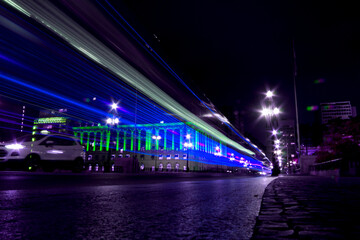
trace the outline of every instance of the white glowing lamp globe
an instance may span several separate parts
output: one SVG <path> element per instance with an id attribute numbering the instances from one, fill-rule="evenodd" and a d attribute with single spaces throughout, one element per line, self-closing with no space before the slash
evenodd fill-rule
<path id="1" fill-rule="evenodd" d="M 266 93 L 266 97 L 268 98 L 272 98 L 274 95 L 275 94 L 271 91 L 269 89 Z"/>
<path id="2" fill-rule="evenodd" d="M 271 110 L 267 108 L 263 108 L 261 112 L 262 115 L 265 116 L 270 116 L 272 111 Z"/>
<path id="3" fill-rule="evenodd" d="M 190 148 L 194 145 L 191 143 L 190 143 L 185 142 L 184 145 L 186 147 Z"/>
<path id="4" fill-rule="evenodd" d="M 278 108 L 274 108 L 273 113 L 274 115 L 278 115 L 280 113 L 280 109 Z"/>
<path id="5" fill-rule="evenodd" d="M 117 109 L 118 108 L 118 104 L 116 103 L 112 103 L 111 108 L 113 110 Z"/>
<path id="6" fill-rule="evenodd" d="M 160 140 L 161 138 L 161 136 L 157 136 L 153 135 L 152 138 L 153 139 Z"/>

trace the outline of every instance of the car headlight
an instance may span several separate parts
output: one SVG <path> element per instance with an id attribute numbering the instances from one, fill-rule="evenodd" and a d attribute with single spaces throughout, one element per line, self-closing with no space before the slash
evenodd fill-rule
<path id="1" fill-rule="evenodd" d="M 26 146 L 19 144 L 8 144 L 10 145 L 6 145 L 4 146 L 8 149 L 10 149 L 17 150 L 22 149 Z"/>

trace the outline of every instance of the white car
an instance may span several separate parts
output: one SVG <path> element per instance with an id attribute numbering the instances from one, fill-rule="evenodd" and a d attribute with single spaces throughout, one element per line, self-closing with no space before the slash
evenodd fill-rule
<path id="1" fill-rule="evenodd" d="M 58 167 L 65 168 L 70 168 L 75 172 L 80 172 L 83 167 L 85 155 L 85 152 L 83 147 L 76 138 L 64 135 L 56 134 L 51 134 L 49 135 L 28 135 L 17 139 L 13 141 L 0 144 L 0 165 L 4 164 L 9 165 L 19 163 L 23 165 L 27 170 L 32 171 L 36 170 L 37 167 L 41 166 L 44 171 L 51 171 Z"/>

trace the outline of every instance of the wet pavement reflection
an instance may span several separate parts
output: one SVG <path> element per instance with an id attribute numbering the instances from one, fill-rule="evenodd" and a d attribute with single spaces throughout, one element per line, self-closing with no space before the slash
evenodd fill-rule
<path id="1" fill-rule="evenodd" d="M 5 190 L 0 191 L 0 239 L 247 239 L 251 237 L 261 202 L 261 198 L 265 188 L 274 178 L 268 177 L 240 177 L 210 180 L 190 180 L 175 182 L 164 182 L 148 184 L 108 185 L 96 186 L 69 185 L 53 188 L 49 187 L 33 189 Z"/>

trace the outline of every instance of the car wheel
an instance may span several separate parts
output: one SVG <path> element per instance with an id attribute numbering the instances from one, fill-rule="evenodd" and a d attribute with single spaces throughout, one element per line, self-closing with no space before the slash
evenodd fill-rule
<path id="1" fill-rule="evenodd" d="M 82 158 L 76 158 L 73 163 L 73 167 L 72 171 L 76 173 L 80 173 L 83 169 L 83 167 L 84 163 Z"/>
<path id="2" fill-rule="evenodd" d="M 36 155 L 32 155 L 28 156 L 25 160 L 25 170 L 30 171 L 36 171 L 39 165 L 39 160 L 40 160 L 38 156 Z"/>

